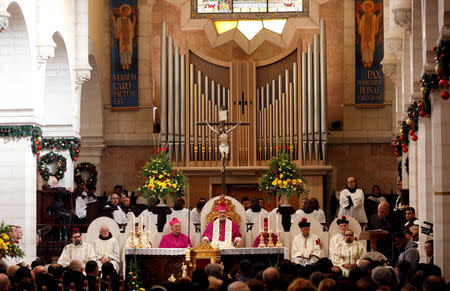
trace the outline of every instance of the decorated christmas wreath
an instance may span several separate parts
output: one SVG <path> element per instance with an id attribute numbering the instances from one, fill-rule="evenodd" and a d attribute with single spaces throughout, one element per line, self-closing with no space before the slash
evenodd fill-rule
<path id="1" fill-rule="evenodd" d="M 81 162 L 83 163 L 78 164 L 76 168 L 74 170 L 74 180 L 77 185 L 81 184 L 85 184 L 89 189 L 89 186 L 93 186 L 95 187 L 97 183 L 97 174 L 96 167 L 92 164 L 88 162 Z M 89 176 L 85 182 L 83 179 L 82 174 L 83 173 L 81 172 L 88 171 Z"/>
<path id="2" fill-rule="evenodd" d="M 56 180 L 61 180 L 64 176 L 65 173 L 67 169 L 66 160 L 62 155 L 54 153 L 55 152 L 49 152 L 49 153 L 41 157 L 39 164 L 39 170 L 40 174 L 44 181 L 48 181 L 48 180 L 50 176 L 54 176 L 58 179 Z M 57 167 L 55 173 L 50 173 L 48 166 L 56 161 Z"/>

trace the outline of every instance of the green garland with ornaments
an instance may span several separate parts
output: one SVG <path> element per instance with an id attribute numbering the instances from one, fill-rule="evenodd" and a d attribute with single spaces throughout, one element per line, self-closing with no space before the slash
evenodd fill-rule
<path id="1" fill-rule="evenodd" d="M 49 152 L 49 153 L 41 157 L 40 161 L 39 162 L 39 172 L 41 176 L 44 181 L 48 181 L 49 177 L 52 176 L 56 176 L 54 177 L 58 179 L 56 180 L 60 180 L 64 177 L 66 170 L 67 172 L 67 166 L 66 159 L 61 155 L 53 152 Z M 47 166 L 55 162 L 56 162 L 57 167 L 55 172 L 54 173 L 50 173 L 49 167 Z"/>
<path id="2" fill-rule="evenodd" d="M 78 164 L 74 170 L 74 182 L 78 185 L 82 184 L 86 185 L 86 187 L 90 188 L 91 186 L 95 187 L 97 183 L 97 171 L 95 165 L 92 164 L 88 162 L 83 162 L 79 164 Z M 84 181 L 81 173 L 86 171 L 89 175 L 86 181 Z"/>
<path id="3" fill-rule="evenodd" d="M 448 100 L 450 96 L 449 91 L 450 65 L 449 67 L 450 55 L 450 41 L 442 40 L 437 47 L 432 48 L 436 53 L 436 64 L 435 73 L 431 74 L 424 73 L 420 82 L 422 97 L 420 102 L 413 101 L 408 108 L 407 113 L 407 118 L 402 121 L 399 133 L 394 138 L 392 144 L 396 157 L 401 157 L 403 152 L 408 152 L 408 147 L 410 138 L 414 141 L 418 140 L 417 134 L 419 123 L 419 116 L 423 118 L 429 118 L 432 112 L 430 96 L 431 93 L 437 90 L 442 90 L 440 95 L 443 100 Z"/>
<path id="4" fill-rule="evenodd" d="M 80 139 L 76 138 L 44 138 L 42 142 L 42 148 L 45 149 L 54 149 L 63 150 L 68 149 L 70 153 L 70 155 L 73 161 L 75 161 L 78 159 L 81 146 L 81 142 Z"/>
<path id="5" fill-rule="evenodd" d="M 31 145 L 33 154 L 38 155 L 39 157 L 42 146 L 42 132 L 41 128 L 33 125 L 18 125 L 14 126 L 0 126 L 0 137 L 8 137 L 16 139 L 28 137 L 32 138 L 31 139 Z"/>

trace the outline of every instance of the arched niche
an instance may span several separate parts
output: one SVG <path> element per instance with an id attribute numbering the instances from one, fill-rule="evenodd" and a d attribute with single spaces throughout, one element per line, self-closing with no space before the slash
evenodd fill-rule
<path id="1" fill-rule="evenodd" d="M 23 13 L 20 7 L 17 3 L 13 2 L 7 8 L 8 13 L 10 13 L 9 26 L 4 32 L 0 33 L 0 76 L 0 93 L 2 97 L 2 109 L 16 110 L 11 115 L 15 117 L 31 116 L 29 111 L 33 111 L 33 94 L 37 94 L 33 90 L 32 81 L 32 61 L 29 37 L 27 28 Z"/>
<path id="2" fill-rule="evenodd" d="M 44 89 L 44 117 L 45 123 L 44 134 L 47 136 L 52 136 L 73 135 L 73 125 L 74 121 L 75 105 L 73 100 L 71 80 L 68 57 L 65 43 L 59 32 L 54 32 L 53 39 L 56 45 L 54 58 L 49 61 L 46 66 Z"/>

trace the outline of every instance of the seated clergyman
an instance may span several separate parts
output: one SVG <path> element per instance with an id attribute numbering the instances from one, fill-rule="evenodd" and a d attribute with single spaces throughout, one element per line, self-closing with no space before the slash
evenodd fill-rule
<path id="1" fill-rule="evenodd" d="M 58 264 L 60 264 L 64 267 L 68 266 L 72 260 L 78 260 L 84 264 L 90 260 L 95 260 L 95 252 L 93 247 L 88 243 L 82 241 L 81 232 L 75 227 L 72 231 L 72 235 L 71 237 L 72 243 L 65 246 L 61 255 L 58 260 Z"/>
<path id="2" fill-rule="evenodd" d="M 354 233 L 351 229 L 347 229 L 344 234 L 344 241 L 338 242 L 335 252 L 331 258 L 333 265 L 340 267 L 343 271 L 344 274 L 348 274 L 350 269 L 351 268 L 356 265 L 366 252 L 361 242 L 355 239 Z"/>
<path id="3" fill-rule="evenodd" d="M 312 264 L 318 261 L 321 251 L 322 247 L 321 242 L 318 236 L 310 232 L 310 221 L 309 223 L 305 217 L 298 224 L 302 234 L 295 236 L 292 243 L 291 254 L 291 261 L 300 265 L 304 266 Z"/>
<path id="4" fill-rule="evenodd" d="M 173 218 L 169 223 L 172 232 L 163 236 L 159 246 L 161 248 L 186 248 L 192 245 L 191 244 L 189 237 L 182 233 L 181 232 L 181 226 L 180 222 L 177 218 Z"/>
<path id="5" fill-rule="evenodd" d="M 228 208 L 224 202 L 221 202 L 216 208 L 218 215 L 218 219 L 210 222 L 204 231 L 202 240 L 205 242 L 210 242 L 213 247 L 226 248 L 231 248 L 235 243 L 235 245 L 241 242 L 242 236 L 240 233 L 238 225 L 235 222 L 228 218 Z"/>
<path id="6" fill-rule="evenodd" d="M 97 262 L 100 269 L 103 263 L 110 262 L 113 264 L 115 270 L 119 273 L 119 264 L 120 260 L 119 257 L 120 255 L 119 244 L 116 238 L 112 236 L 112 234 L 107 226 L 103 225 L 100 229 L 98 238 L 94 241 Z"/>

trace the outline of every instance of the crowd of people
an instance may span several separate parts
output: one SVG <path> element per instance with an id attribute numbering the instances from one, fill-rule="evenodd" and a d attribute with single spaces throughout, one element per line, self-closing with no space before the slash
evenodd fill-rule
<path id="1" fill-rule="evenodd" d="M 311 219 L 326 224 L 326 217 L 316 198 L 303 199 L 301 208 L 291 215 L 300 217 L 298 225 L 300 233 L 293 238 L 290 256 L 274 267 L 267 266 L 262 262 L 252 263 L 246 260 L 242 261 L 237 269 L 230 274 L 222 274 L 222 268 L 216 264 L 211 264 L 204 270 L 196 269 L 192 275 L 191 280 L 181 279 L 175 282 L 167 282 L 155 287 L 161 290 L 287 290 L 341 290 L 349 288 L 355 290 L 447 290 L 439 268 L 433 264 L 433 240 L 422 242 L 428 261 L 420 263 L 419 248 L 419 225 L 414 209 L 408 205 L 407 194 L 398 183 L 398 199 L 392 207 L 382 195 L 379 186 L 372 187 L 372 194 L 366 198 L 362 190 L 358 189 L 355 177 L 348 177 L 345 189 L 340 192 L 338 215 L 335 222 L 339 231 L 329 240 L 329 257 L 321 257 L 322 243 L 318 235 L 310 231 Z M 109 230 L 108 226 L 104 225 L 99 229 L 98 239 L 90 243 L 83 241 L 80 230 L 75 228 L 71 231 L 71 243 L 65 246 L 56 264 L 46 265 L 39 259 L 28 265 L 20 258 L 3 258 L 0 267 L 0 290 L 26 290 L 57 289 L 110 288 L 119 288 L 121 258 L 118 241 Z M 189 217 L 196 226 L 200 226 L 200 216 L 207 199 L 201 198 L 192 210 L 185 208 L 183 199 L 177 200 L 167 217 L 171 232 L 163 236 L 158 246 L 152 246 L 150 241 L 138 239 L 142 233 L 136 223 L 135 236 L 128 239 L 125 247 L 136 246 L 143 241 L 144 247 L 179 248 L 192 247 L 189 237 L 184 234 L 178 217 Z M 210 222 L 200 237 L 203 241 L 220 248 L 239 247 L 242 236 L 236 223 L 228 219 L 228 207 L 222 203 L 217 206 L 218 219 Z M 138 207 L 139 203 L 120 186 L 116 186 L 104 206 L 111 209 L 114 221 L 123 229 L 129 221 L 129 211 L 136 215 L 151 215 L 155 222 L 159 219 L 153 210 L 159 202 L 155 197 L 148 200 L 144 209 Z M 379 241 L 377 250 L 383 257 L 375 258 L 367 253 L 367 246 L 359 240 L 354 230 L 350 228 L 349 216 L 358 221 L 363 229 L 388 231 L 389 239 Z M 268 211 L 264 209 L 264 199 L 244 197 L 241 202 L 246 211 L 247 232 L 257 220 L 260 214 L 267 215 Z M 267 245 L 269 240 L 276 244 L 277 237 L 268 233 L 268 221 L 264 219 L 264 234 L 255 239 L 253 246 Z M 86 188 L 77 187 L 77 207 L 84 207 L 95 198 L 85 192 Z M 14 225 L 8 235 L 19 242 L 23 235 L 20 227 Z M 286 203 L 280 196 L 277 208 L 270 210 L 275 213 Z M 83 214 L 83 209 L 77 208 L 75 214 Z M 64 196 L 63 189 L 57 189 L 58 195 Z"/>

